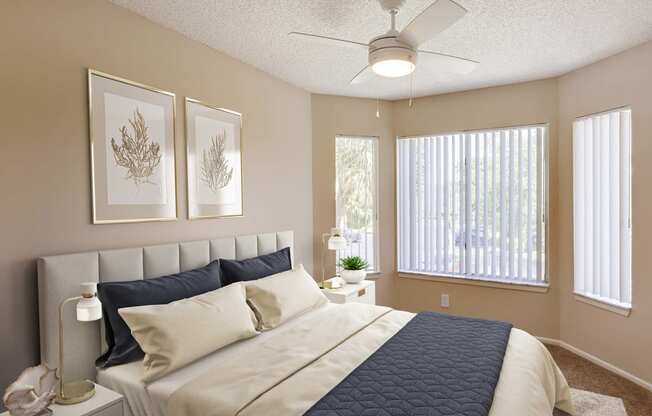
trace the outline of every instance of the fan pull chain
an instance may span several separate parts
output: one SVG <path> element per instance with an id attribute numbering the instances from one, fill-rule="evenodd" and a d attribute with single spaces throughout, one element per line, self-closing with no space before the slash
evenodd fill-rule
<path id="1" fill-rule="evenodd" d="M 410 91 L 409 104 L 409 108 L 412 108 L 413 104 L 413 95 L 414 87 L 414 71 L 413 71 L 410 76 Z"/>
<path id="2" fill-rule="evenodd" d="M 377 102 L 376 115 L 377 118 L 380 118 L 380 109 L 379 98 L 377 98 Z"/>

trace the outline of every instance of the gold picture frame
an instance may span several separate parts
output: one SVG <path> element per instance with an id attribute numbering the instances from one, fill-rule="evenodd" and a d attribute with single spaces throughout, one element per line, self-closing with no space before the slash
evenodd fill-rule
<path id="1" fill-rule="evenodd" d="M 232 110 L 209 105 L 197 99 L 186 97 L 184 106 L 185 112 L 186 153 L 187 167 L 186 171 L 187 187 L 188 218 L 192 220 L 197 219 L 239 217 L 243 217 L 242 130 L 242 114 Z"/>
<path id="2" fill-rule="evenodd" d="M 176 97 L 174 93 L 88 68 L 88 93 L 92 215 L 92 224 L 132 223 L 136 222 L 173 221 L 178 219 L 176 175 Z"/>

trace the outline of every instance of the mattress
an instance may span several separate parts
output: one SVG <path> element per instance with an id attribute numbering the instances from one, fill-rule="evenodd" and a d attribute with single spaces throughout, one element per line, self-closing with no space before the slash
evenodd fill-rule
<path id="1" fill-rule="evenodd" d="M 206 357 L 147 386 L 140 381 L 143 373 L 142 362 L 135 362 L 98 371 L 98 382 L 123 394 L 132 416 L 165 416 L 209 414 L 201 410 L 194 413 L 187 406 L 197 404 L 199 395 L 210 398 L 205 405 L 217 414 L 235 414 L 245 416 L 260 414 L 289 416 L 302 415 L 378 349 L 413 318 L 414 314 L 371 305 L 342 305 L 328 304 L 261 335 L 229 346 Z M 566 381 L 544 346 L 532 336 L 518 329 L 512 329 L 489 416 L 509 416 L 514 415 L 549 416 L 554 405 L 571 414 L 570 392 Z M 359 328 L 348 324 L 367 315 L 378 316 Z M 338 335 L 343 339 L 333 343 L 334 347 L 324 347 Z M 223 403 L 213 403 L 209 400 L 227 400 Z"/>
<path id="2" fill-rule="evenodd" d="M 146 387 L 141 381 L 143 373 L 143 365 L 141 361 L 138 361 L 103 369 L 98 369 L 97 376 L 97 383 L 123 395 L 126 403 L 124 407 L 124 416 L 164 416 L 165 414 L 162 408 L 157 407 L 157 403 L 152 401 Z"/>

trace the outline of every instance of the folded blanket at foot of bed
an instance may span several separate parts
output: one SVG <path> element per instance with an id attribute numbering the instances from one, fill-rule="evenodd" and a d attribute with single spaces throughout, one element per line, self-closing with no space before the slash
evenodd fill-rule
<path id="1" fill-rule="evenodd" d="M 414 318 L 311 408 L 305 415 L 312 416 L 389 415 L 444 415 L 487 416 L 491 408 L 512 326 L 508 323 L 424 312 Z"/>

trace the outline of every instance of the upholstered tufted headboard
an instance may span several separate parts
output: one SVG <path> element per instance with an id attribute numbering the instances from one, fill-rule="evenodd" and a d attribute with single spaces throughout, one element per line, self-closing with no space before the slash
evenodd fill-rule
<path id="1" fill-rule="evenodd" d="M 151 278 L 201 267 L 218 258 L 233 259 L 243 259 L 269 253 L 290 246 L 294 265 L 293 242 L 293 231 L 262 234 L 219 238 L 212 240 L 173 243 L 153 246 L 112 250 L 104 250 L 82 253 L 38 258 L 38 284 L 41 360 L 51 368 L 58 367 L 58 308 L 61 301 L 80 294 L 80 282 L 122 281 Z M 96 375 L 95 360 L 106 346 L 103 337 L 103 322 L 77 322 L 74 305 L 68 305 L 64 315 L 65 368 L 67 380 L 86 378 L 94 381 Z"/>

